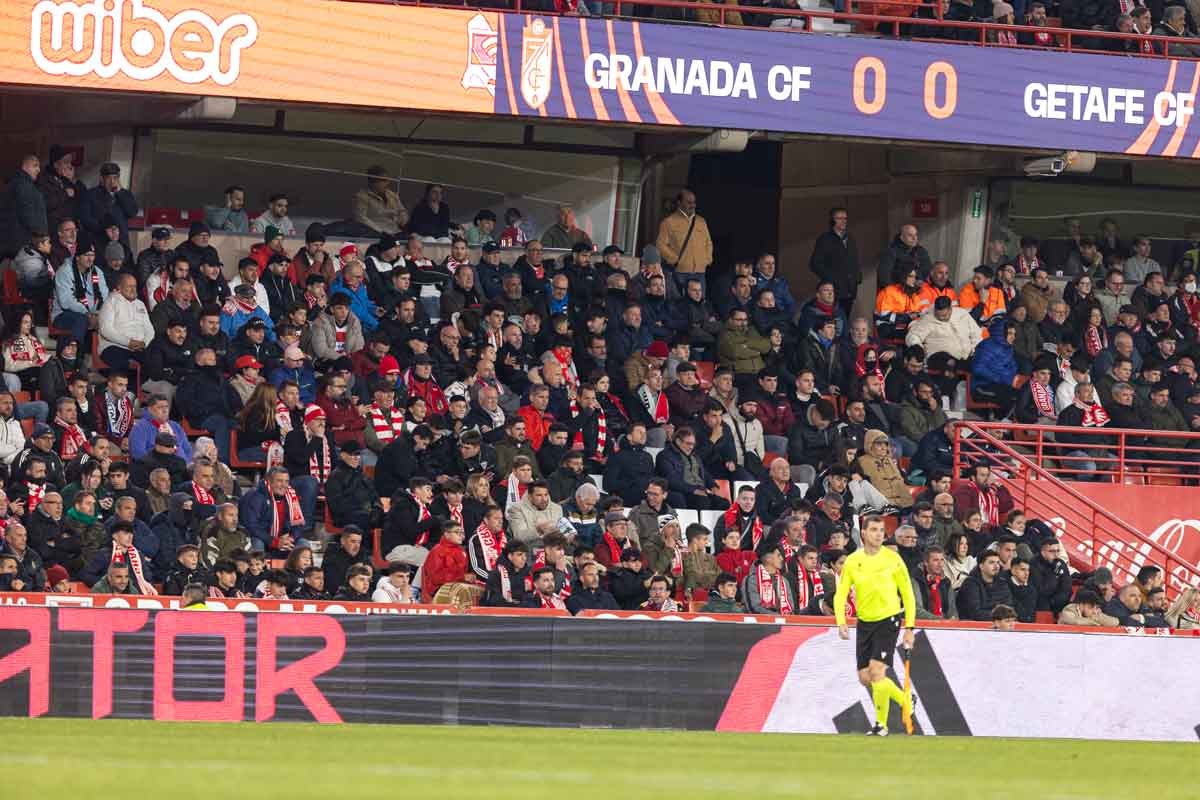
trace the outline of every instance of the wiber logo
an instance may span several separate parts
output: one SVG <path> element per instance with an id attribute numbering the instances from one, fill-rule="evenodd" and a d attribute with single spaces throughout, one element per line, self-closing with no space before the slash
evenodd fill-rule
<path id="1" fill-rule="evenodd" d="M 94 0 L 82 3 L 41 0 L 32 9 L 30 51 L 35 64 L 47 74 L 78 77 L 93 75 L 108 79 L 121 74 L 138 81 L 152 80 L 166 72 L 182 83 L 195 84 L 211 81 L 225 87 L 238 79 L 242 51 L 252 45 L 259 35 L 256 21 L 245 13 L 234 14 L 220 21 L 197 9 L 184 10 L 170 18 L 141 0 Z"/>

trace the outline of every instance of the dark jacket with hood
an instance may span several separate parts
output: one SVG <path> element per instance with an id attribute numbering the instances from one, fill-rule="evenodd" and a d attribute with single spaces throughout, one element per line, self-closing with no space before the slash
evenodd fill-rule
<path id="1" fill-rule="evenodd" d="M 1007 576 L 999 575 L 989 584 L 983 581 L 978 565 L 968 576 L 958 590 L 956 599 L 960 619 L 990 622 L 994 608 L 1001 604 L 1011 605 L 1013 601 L 1012 594 Z"/>
<path id="2" fill-rule="evenodd" d="M 488 573 L 482 605 L 492 607 L 517 607 L 522 605 L 527 593 L 526 582 L 531 572 L 531 564 L 527 562 L 526 566 L 520 570 L 516 569 L 507 555 L 501 555 L 497 561 L 497 565 Z M 509 597 L 504 597 L 500 568 L 507 570 L 509 582 Z"/>

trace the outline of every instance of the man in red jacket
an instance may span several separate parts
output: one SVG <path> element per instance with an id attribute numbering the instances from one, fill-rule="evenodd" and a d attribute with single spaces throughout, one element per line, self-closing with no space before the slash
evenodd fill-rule
<path id="1" fill-rule="evenodd" d="M 549 387 L 543 384 L 537 384 L 530 387 L 529 392 L 529 405 L 523 406 L 518 410 L 518 416 L 526 422 L 526 436 L 533 450 L 539 450 L 549 431 L 550 426 L 555 422 L 555 417 L 547 412 L 550 396 Z"/>
<path id="2" fill-rule="evenodd" d="M 422 591 L 422 602 L 431 603 L 438 590 L 446 583 L 468 583 L 473 584 L 478 581 L 469 569 L 467 555 L 463 546 L 464 532 L 462 526 L 456 523 L 448 523 L 443 528 L 442 537 L 429 553 L 421 569 Z"/>
<path id="3" fill-rule="evenodd" d="M 365 446 L 364 440 L 365 418 L 369 408 L 352 401 L 349 395 L 349 375 L 332 371 L 323 377 L 324 388 L 317 400 L 317 405 L 325 412 L 328 430 L 332 432 L 335 443 L 339 446 L 349 441 L 354 441 L 361 446 Z"/>

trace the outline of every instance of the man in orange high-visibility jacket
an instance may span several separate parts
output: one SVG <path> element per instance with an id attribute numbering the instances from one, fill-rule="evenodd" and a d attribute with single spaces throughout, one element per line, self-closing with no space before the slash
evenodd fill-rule
<path id="1" fill-rule="evenodd" d="M 1003 293 L 999 288 L 992 286 L 993 272 L 989 267 L 982 265 L 975 268 L 972 278 L 959 292 L 959 306 L 967 310 L 983 330 L 986 339 L 988 326 L 991 322 L 1006 315 L 1007 307 Z"/>

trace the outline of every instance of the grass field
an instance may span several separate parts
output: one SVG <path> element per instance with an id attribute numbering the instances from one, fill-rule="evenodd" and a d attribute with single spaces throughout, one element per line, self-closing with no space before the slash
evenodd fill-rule
<path id="1" fill-rule="evenodd" d="M 1197 745 L 1032 740 L 720 734 L 697 732 L 629 731 L 348 725 L 159 723 L 146 721 L 105 721 L 0 719 L 0 799 L 13 800 L 54 797 L 279 798 L 469 798 L 476 800 L 559 797 L 565 800 L 712 797 L 799 797 L 892 799 L 910 797 L 1022 800 L 1115 797 L 1163 799 L 1196 795 Z"/>

